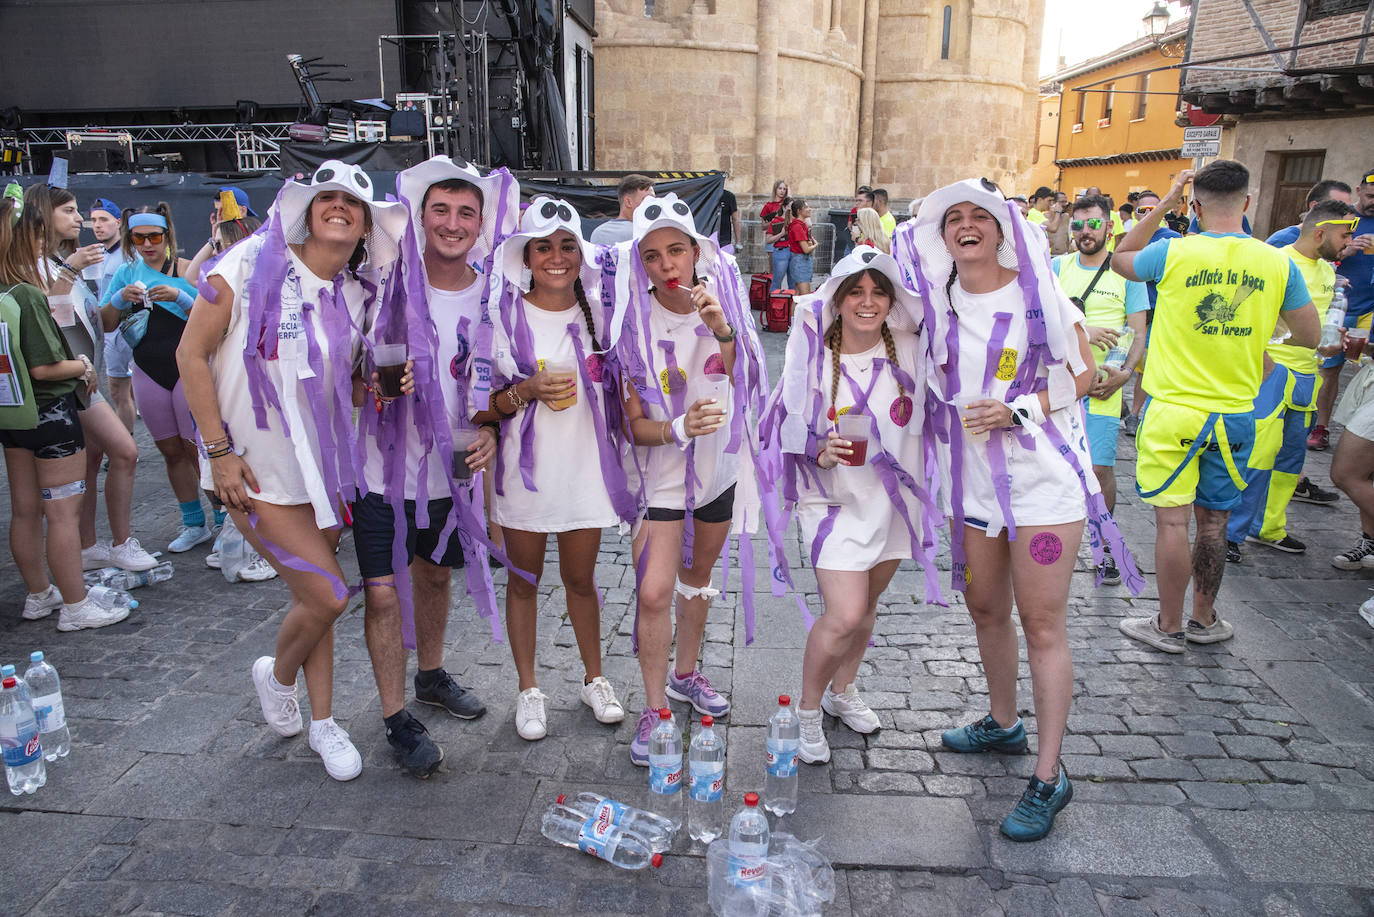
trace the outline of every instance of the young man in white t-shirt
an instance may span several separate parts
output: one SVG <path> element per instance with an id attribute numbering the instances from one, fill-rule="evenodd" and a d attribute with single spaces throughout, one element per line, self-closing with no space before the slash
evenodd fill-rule
<path id="1" fill-rule="evenodd" d="M 433 383 L 443 392 L 448 423 L 467 421 L 459 388 L 468 384 L 467 360 L 480 315 L 483 284 L 474 263 L 490 256 L 492 231 L 484 226 L 484 195 L 476 173 L 438 157 L 412 169 L 433 180 L 410 204 L 422 265 L 404 263 L 404 271 L 423 270 L 425 303 L 420 311 L 429 316 L 437 336 Z M 376 435 L 363 434 L 368 492 L 355 506 L 354 537 L 365 594 L 365 636 L 379 692 L 387 738 L 405 772 L 424 779 L 438 769 L 444 756 L 421 722 L 404 708 L 407 652 L 403 639 L 401 605 L 394 581 L 393 543 L 395 516 L 382 494 L 388 484 Z M 444 638 L 449 611 L 452 568 L 463 566 L 463 551 L 456 529 L 440 545 L 452 506 L 448 476 L 452 471 L 430 454 L 427 474 L 428 526 L 419 529 L 416 518 L 419 435 L 411 423 L 405 473 L 408 570 L 412 587 L 418 669 L 415 679 L 416 699 L 465 720 L 483 716 L 486 705 L 443 670 Z M 470 474 L 487 466 L 495 454 L 496 438 L 490 428 L 482 427 L 476 444 L 465 456 L 455 450 L 454 462 L 465 461 Z M 401 173 L 400 186 L 405 196 L 407 173 Z"/>

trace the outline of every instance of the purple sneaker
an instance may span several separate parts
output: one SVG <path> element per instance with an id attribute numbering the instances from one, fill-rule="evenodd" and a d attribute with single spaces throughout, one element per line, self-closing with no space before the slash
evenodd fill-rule
<path id="1" fill-rule="evenodd" d="M 719 718 L 728 715 L 730 708 L 730 703 L 713 689 L 706 677 L 696 669 L 687 676 L 679 678 L 675 672 L 670 671 L 666 689 L 667 696 L 675 700 L 690 703 L 698 713 Z"/>
<path id="2" fill-rule="evenodd" d="M 650 763 L 649 752 L 650 733 L 660 720 L 659 711 L 646 706 L 637 721 L 635 737 L 630 746 L 630 759 L 635 766 L 648 767 Z"/>

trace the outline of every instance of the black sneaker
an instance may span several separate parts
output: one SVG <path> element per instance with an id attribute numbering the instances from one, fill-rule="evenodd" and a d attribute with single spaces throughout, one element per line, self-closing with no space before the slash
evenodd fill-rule
<path id="1" fill-rule="evenodd" d="M 1113 557 L 1109 553 L 1104 553 L 1103 562 L 1099 569 L 1101 574 L 1101 585 L 1108 586 L 1115 586 L 1121 584 L 1121 576 Z"/>
<path id="2" fill-rule="evenodd" d="M 1140 423 L 1140 415 L 1136 413 L 1130 413 L 1123 419 L 1122 426 L 1123 432 L 1130 437 L 1135 437 Z"/>
<path id="3" fill-rule="evenodd" d="M 1292 499 L 1301 502 L 1317 505 L 1331 505 L 1340 501 L 1339 493 L 1322 489 L 1306 478 L 1302 478 L 1295 489 Z"/>
<path id="4" fill-rule="evenodd" d="M 1227 541 L 1226 559 L 1228 563 L 1240 563 L 1242 560 L 1242 555 L 1239 543 L 1230 541 Z"/>
<path id="5" fill-rule="evenodd" d="M 1264 539 L 1258 536 L 1247 536 L 1247 542 L 1263 545 L 1285 553 L 1296 554 L 1304 553 L 1306 549 L 1306 544 L 1286 534 L 1283 539 L 1275 540 Z"/>
<path id="6" fill-rule="evenodd" d="M 445 671 L 440 669 L 437 677 L 428 685 L 423 683 L 421 675 L 417 674 L 414 679 L 416 700 L 420 702 L 447 710 L 452 716 L 463 719 L 474 719 L 482 716 L 486 711 L 486 707 L 474 693 L 462 687 Z"/>
<path id="7" fill-rule="evenodd" d="M 1374 540 L 1364 533 L 1354 547 L 1333 557 L 1330 563 L 1338 569 L 1347 570 L 1359 570 L 1374 567 Z"/>
<path id="8" fill-rule="evenodd" d="M 444 758 L 444 751 L 430 738 L 424 725 L 412 715 L 404 710 L 389 719 L 393 722 L 386 727 L 386 737 L 397 757 L 404 772 L 422 779 L 429 777 L 439 768 Z"/>

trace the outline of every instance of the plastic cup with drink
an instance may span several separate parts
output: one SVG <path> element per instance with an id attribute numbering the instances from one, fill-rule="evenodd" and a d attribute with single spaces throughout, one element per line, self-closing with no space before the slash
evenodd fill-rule
<path id="1" fill-rule="evenodd" d="M 578 400 L 577 384 L 578 376 L 575 366 L 571 363 L 547 361 L 544 366 L 544 370 L 552 377 L 570 379 L 574 386 L 568 395 L 547 403 L 551 409 L 557 411 L 562 411 L 576 404 Z"/>
<path id="2" fill-rule="evenodd" d="M 1346 339 L 1345 354 L 1347 361 L 1359 363 L 1365 347 L 1369 340 L 1370 328 L 1351 327 L 1346 330 Z"/>
<path id="3" fill-rule="evenodd" d="M 867 452 L 871 428 L 871 420 L 866 414 L 850 414 L 839 416 L 837 423 L 837 428 L 841 439 L 850 441 L 852 453 L 844 463 L 851 466 L 863 466 L 866 462 Z"/>
<path id="4" fill-rule="evenodd" d="M 463 427 L 454 431 L 452 438 L 453 452 L 451 475 L 455 480 L 470 480 L 473 472 L 467 461 L 469 457 L 470 450 L 476 446 L 478 439 L 478 430 L 470 427 Z"/>
<path id="5" fill-rule="evenodd" d="M 727 415 L 730 391 L 730 378 L 723 374 L 707 374 L 693 380 L 689 387 L 687 403 L 689 407 L 697 402 L 705 400 L 713 402 L 710 411 L 718 411 L 721 413 L 708 415 L 714 424 L 710 432 L 714 431 L 725 424 Z"/>
<path id="6" fill-rule="evenodd" d="M 373 357 L 378 377 L 378 394 L 386 398 L 396 398 L 401 396 L 401 380 L 404 374 L 407 355 L 407 348 L 405 343 L 382 343 L 373 345 Z"/>
<path id="7" fill-rule="evenodd" d="M 990 436 L 988 432 L 975 433 L 967 429 L 968 409 L 973 402 L 987 400 L 989 396 L 980 393 L 965 394 L 961 393 L 954 396 L 955 404 L 965 425 L 965 430 L 970 439 L 975 442 L 986 442 Z"/>

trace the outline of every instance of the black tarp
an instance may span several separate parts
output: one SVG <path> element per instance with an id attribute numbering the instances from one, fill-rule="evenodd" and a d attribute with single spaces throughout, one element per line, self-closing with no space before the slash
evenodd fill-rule
<path id="1" fill-rule="evenodd" d="M 281 143 L 281 176 L 310 175 L 326 160 L 336 159 L 361 166 L 366 172 L 378 174 L 394 173 L 418 164 L 428 158 L 426 141 L 390 141 L 381 143 L 372 142 Z"/>
<path id="2" fill-rule="evenodd" d="M 130 174 L 125 172 L 70 175 L 69 184 L 83 215 L 88 215 L 89 202 L 98 197 L 108 198 L 121 207 L 137 207 L 167 201 L 171 208 L 182 255 L 190 257 L 208 237 L 213 201 L 220 187 L 234 185 L 248 193 L 253 209 L 264 218 L 284 180 L 278 175 L 243 177 L 196 173 Z M 617 183 L 627 172 L 515 172 L 521 187 L 522 202 L 542 193 L 567 199 L 583 218 L 584 233 L 589 234 L 596 225 L 618 213 Z M 655 183 L 656 194 L 675 193 L 692 207 L 698 231 L 709 236 L 718 229 L 719 207 L 726 175 L 722 172 L 665 173 L 645 172 Z M 383 194 L 395 191 L 397 171 L 365 169 Z M 44 180 L 37 175 L 18 179 L 25 185 Z M 88 231 L 83 231 L 83 242 L 94 241 Z"/>

